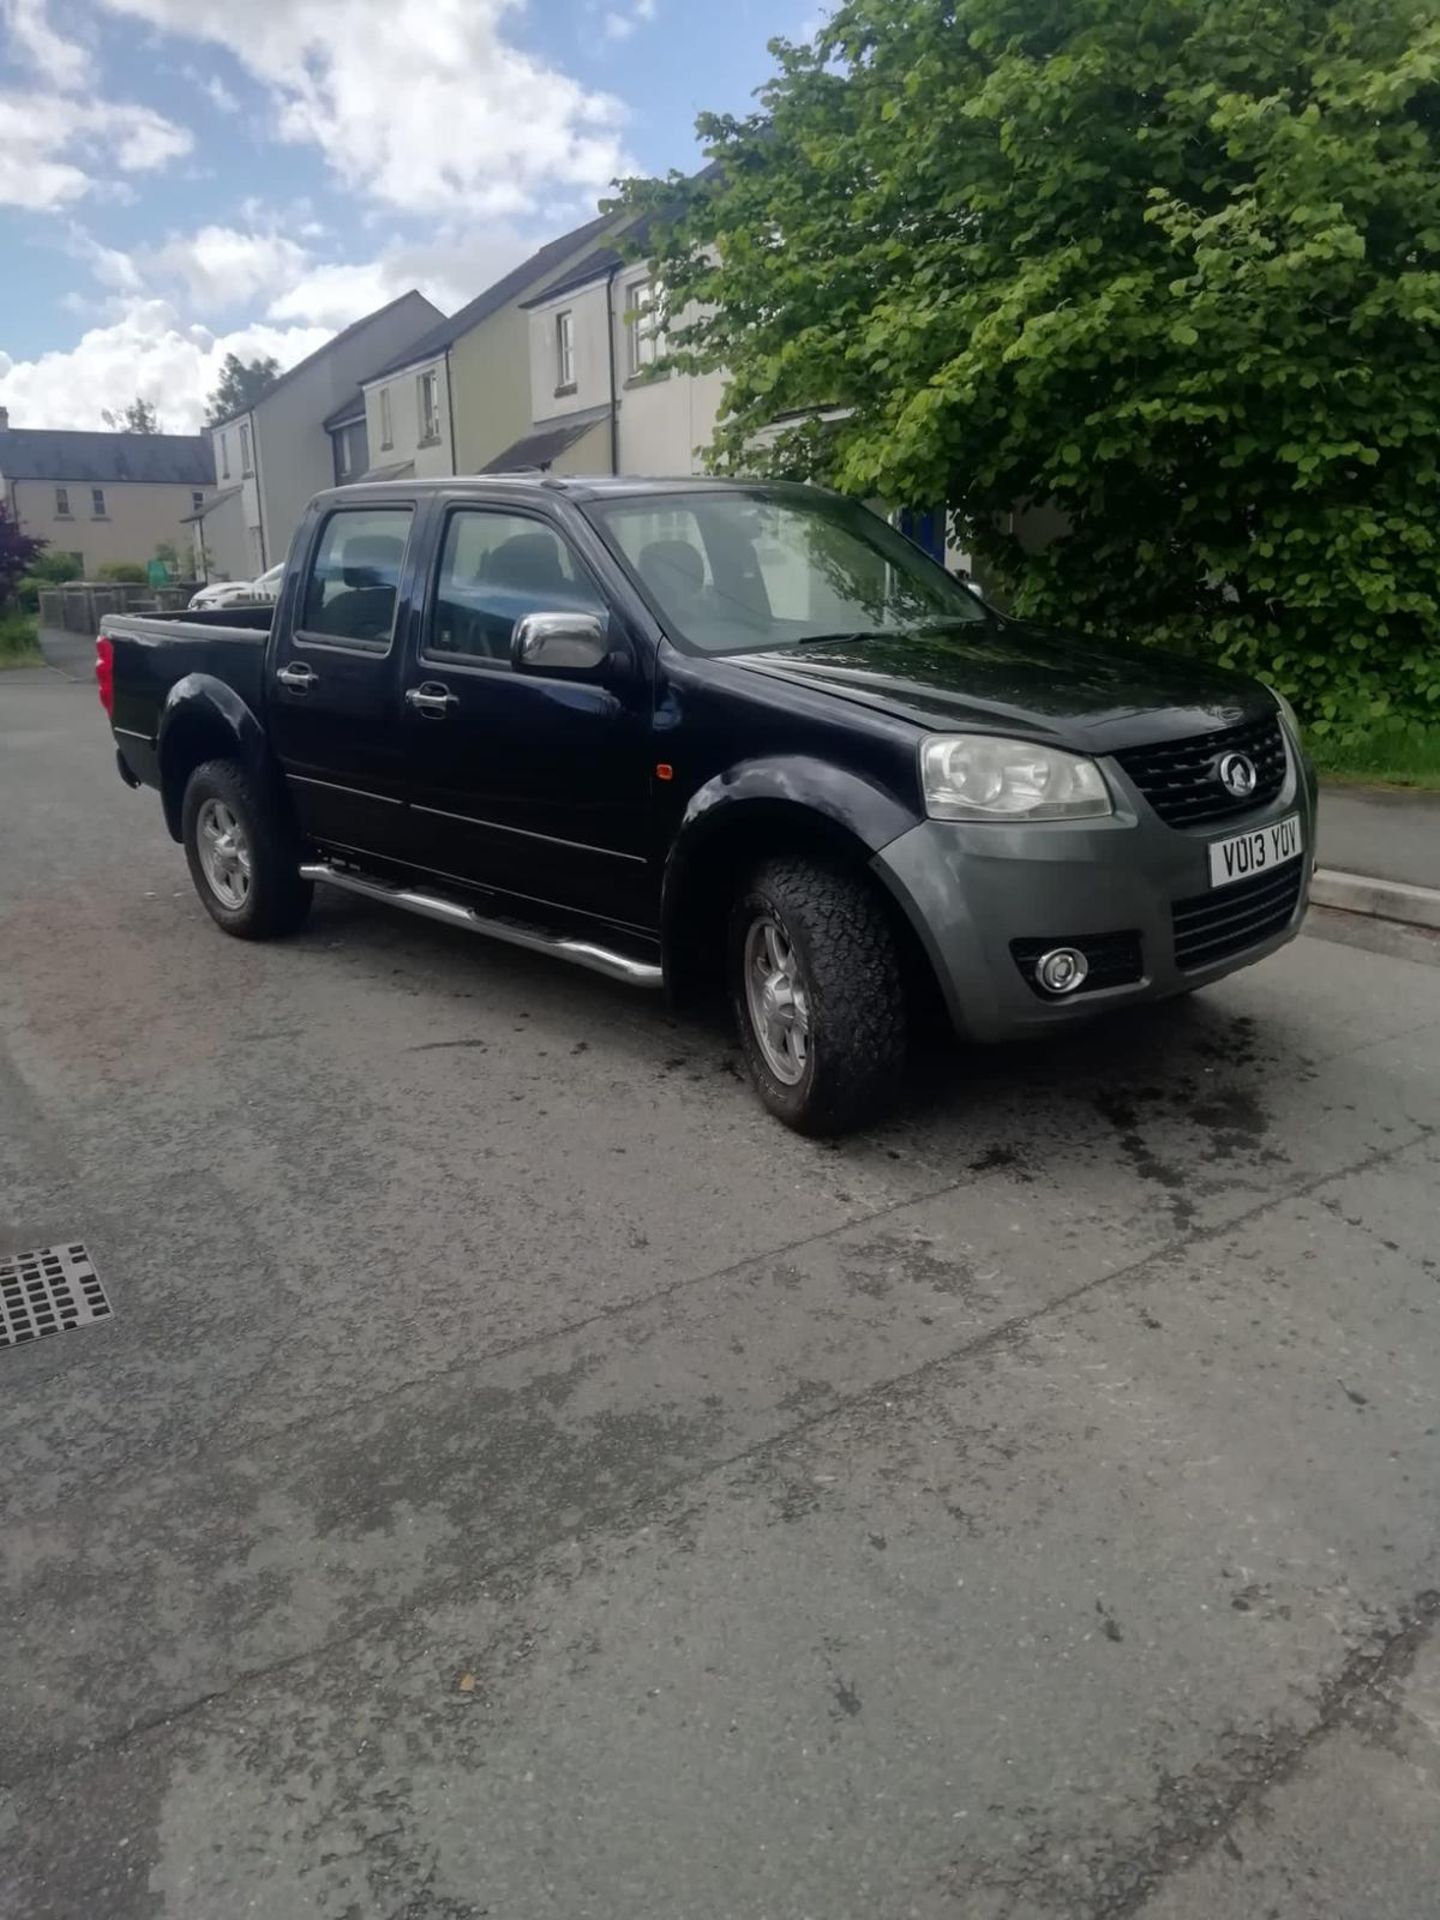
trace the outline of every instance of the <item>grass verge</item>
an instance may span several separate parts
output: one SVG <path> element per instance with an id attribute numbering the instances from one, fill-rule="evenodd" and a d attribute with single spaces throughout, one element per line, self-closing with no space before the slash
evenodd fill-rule
<path id="1" fill-rule="evenodd" d="M 1377 730 L 1341 746 L 1312 735 L 1306 742 L 1322 778 L 1340 783 L 1385 785 L 1440 790 L 1440 726 L 1415 733 Z"/>
<path id="2" fill-rule="evenodd" d="M 0 669 L 43 665 L 43 659 L 37 643 L 37 623 L 34 617 L 23 613 L 14 612 L 0 615 Z"/>

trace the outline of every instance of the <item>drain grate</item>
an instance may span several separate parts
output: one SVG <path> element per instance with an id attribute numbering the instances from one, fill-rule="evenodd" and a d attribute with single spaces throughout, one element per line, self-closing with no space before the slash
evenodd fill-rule
<path id="1" fill-rule="evenodd" d="M 92 1262 L 81 1243 L 48 1247 L 18 1255 L 0 1257 L 0 1350 L 109 1317 L 112 1310 Z"/>

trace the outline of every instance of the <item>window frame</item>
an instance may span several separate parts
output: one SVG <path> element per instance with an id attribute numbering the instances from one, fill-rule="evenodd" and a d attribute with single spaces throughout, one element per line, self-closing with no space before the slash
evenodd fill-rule
<path id="1" fill-rule="evenodd" d="M 380 502 L 334 506 L 320 520 L 308 545 L 301 587 L 296 596 L 296 618 L 290 632 L 290 646 L 296 651 L 313 650 L 348 653 L 376 660 L 386 659 L 393 653 L 400 626 L 400 609 L 415 536 L 417 518 L 415 502 Z M 383 643 L 350 636 L 333 636 L 317 632 L 302 625 L 308 593 L 318 557 L 332 522 L 340 517 L 386 512 L 406 515 L 407 527 L 397 579 L 390 634 Z"/>
<path id="2" fill-rule="evenodd" d="M 105 519 L 109 517 L 105 490 L 103 486 L 92 485 L 90 489 L 91 501 L 91 519 Z"/>
<path id="3" fill-rule="evenodd" d="M 655 319 L 656 283 L 652 274 L 628 283 L 626 291 L 627 380 L 645 379 L 653 370 L 658 357 L 658 331 Z"/>
<path id="4" fill-rule="evenodd" d="M 54 489 L 55 501 L 55 516 L 59 518 L 70 519 L 74 517 L 71 509 L 69 496 L 70 490 L 68 486 L 57 485 Z"/>
<path id="5" fill-rule="evenodd" d="M 556 311 L 553 317 L 554 364 L 556 376 L 555 393 L 556 397 L 575 392 L 577 388 L 574 325 L 574 307 L 567 307 Z"/>
<path id="6" fill-rule="evenodd" d="M 438 371 L 433 367 L 422 370 L 417 376 L 417 444 L 422 447 L 438 445 L 441 439 L 438 382 Z"/>
<path id="7" fill-rule="evenodd" d="M 378 407 L 380 431 L 380 451 L 392 450 L 394 445 L 391 389 L 387 385 L 379 390 Z"/>
<path id="8" fill-rule="evenodd" d="M 523 521 L 554 536 L 572 562 L 576 577 L 593 587 L 597 602 L 612 625 L 612 640 L 619 645 L 615 600 L 568 532 L 556 519 L 518 502 L 457 500 L 446 504 L 439 521 L 431 565 L 428 571 L 416 651 L 417 661 L 443 666 L 449 671 L 471 671 L 483 674 L 514 674 L 514 666 L 508 655 L 504 660 L 431 646 L 431 639 L 440 602 L 440 586 L 451 525 L 462 515 L 485 515 Z"/>

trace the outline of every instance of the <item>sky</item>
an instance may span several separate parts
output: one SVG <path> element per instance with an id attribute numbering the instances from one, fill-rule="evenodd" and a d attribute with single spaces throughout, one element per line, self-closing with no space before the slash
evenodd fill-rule
<path id="1" fill-rule="evenodd" d="M 692 123 L 700 109 L 742 112 L 773 67 L 766 40 L 814 31 L 817 0 L 0 0 L 0 399 L 14 427 L 95 427 L 139 393 L 158 407 L 162 430 L 195 432 L 228 351 L 292 364 L 348 323 L 414 285 L 450 313 L 545 240 L 588 219 L 616 176 L 691 168 L 700 157 Z"/>

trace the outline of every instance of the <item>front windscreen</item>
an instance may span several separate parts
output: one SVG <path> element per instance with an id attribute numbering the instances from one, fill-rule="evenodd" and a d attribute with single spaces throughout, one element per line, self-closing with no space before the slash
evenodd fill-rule
<path id="1" fill-rule="evenodd" d="M 824 493 L 760 487 L 633 496 L 593 504 L 588 511 L 611 538 L 656 605 L 669 636 L 704 653 L 744 652 L 889 631 L 913 633 L 917 626 L 983 621 L 986 609 L 972 592 L 866 508 Z"/>

